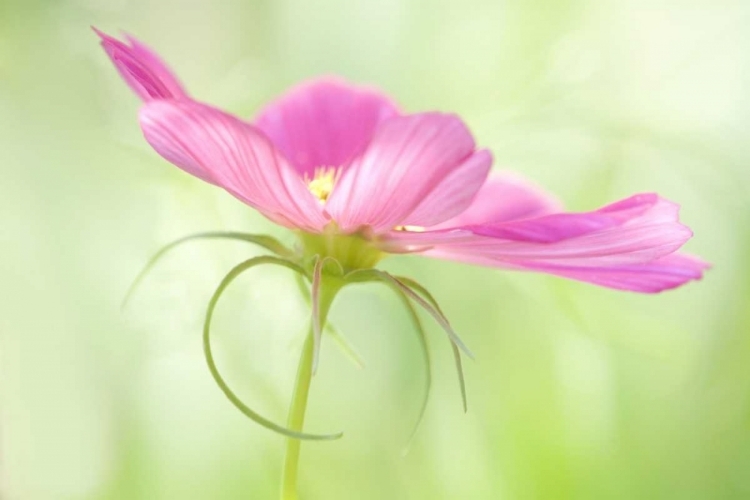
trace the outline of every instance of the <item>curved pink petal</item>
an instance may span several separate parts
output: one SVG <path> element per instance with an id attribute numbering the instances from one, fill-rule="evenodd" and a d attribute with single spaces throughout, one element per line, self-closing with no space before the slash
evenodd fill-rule
<path id="1" fill-rule="evenodd" d="M 124 80 L 139 97 L 143 100 L 178 98 L 187 97 L 186 93 L 178 79 L 157 54 L 133 37 L 127 36 L 129 45 L 106 34 L 94 28 L 94 31 L 100 36 L 102 46 Z"/>
<path id="2" fill-rule="evenodd" d="M 669 255 L 647 263 L 588 269 L 584 268 L 576 268 L 533 266 L 526 267 L 527 270 L 543 272 L 614 289 L 632 291 L 642 293 L 656 293 L 675 288 L 694 280 L 702 279 L 704 271 L 710 268 L 709 264 L 693 256 L 678 253 Z"/>
<path id="3" fill-rule="evenodd" d="M 486 150 L 480 150 L 470 156 L 445 177 L 419 204 L 414 211 L 403 220 L 402 225 L 429 227 L 456 216 L 464 212 L 470 206 L 487 179 L 488 174 L 492 164 L 492 154 Z"/>
<path id="4" fill-rule="evenodd" d="M 424 113 L 391 118 L 382 123 L 365 152 L 354 161 L 335 186 L 325 207 L 342 230 L 349 232 L 368 225 L 375 233 L 387 231 L 396 226 L 405 224 L 421 203 L 455 170 L 462 166 L 475 149 L 474 141 L 468 129 L 457 116 L 437 113 Z"/>
<path id="5" fill-rule="evenodd" d="M 679 206 L 652 193 L 636 195 L 589 213 L 561 213 L 530 219 L 498 223 L 488 223 L 472 226 L 473 234 L 527 243 L 557 243 L 562 247 L 579 238 L 590 238 L 609 237 L 614 230 L 620 234 L 632 230 L 651 229 L 666 226 L 673 229 L 677 228 L 686 229 L 682 226 L 672 224 L 678 221 Z"/>
<path id="6" fill-rule="evenodd" d="M 429 229 L 441 229 L 490 223 L 497 223 L 536 217 L 562 211 L 562 203 L 552 195 L 545 192 L 539 187 L 515 173 L 505 171 L 501 172 L 493 172 L 479 190 L 468 208 L 455 217 Z"/>
<path id="7" fill-rule="evenodd" d="M 329 221 L 316 198 L 309 192 L 303 181 L 268 139 L 254 127 L 232 116 L 202 104 L 186 100 L 155 100 L 145 105 L 140 112 L 140 122 L 146 139 L 160 155 L 185 170 L 224 188 L 240 200 L 257 209 L 272 220 L 282 225 L 314 232 L 322 229 Z"/>
<path id="8" fill-rule="evenodd" d="M 367 146 L 377 126 L 385 119 L 398 114 L 396 106 L 385 96 L 375 90 L 354 86 L 340 79 L 326 78 L 301 84 L 267 106 L 256 118 L 255 123 L 291 161 L 302 175 L 312 177 L 316 167 L 337 167 L 346 168 L 353 158 Z"/>
<path id="9" fill-rule="evenodd" d="M 692 236 L 692 232 L 678 221 L 678 206 L 653 194 L 641 194 L 591 212 L 576 214 L 555 214 L 535 218 L 423 232 L 394 231 L 380 241 L 384 250 L 397 252 L 422 251 L 423 255 L 496 267 L 540 271 L 616 288 L 625 288 L 630 282 L 635 290 L 640 282 L 642 290 L 678 282 L 681 276 L 686 280 L 695 279 L 696 267 L 687 265 L 687 260 L 672 255 Z"/>

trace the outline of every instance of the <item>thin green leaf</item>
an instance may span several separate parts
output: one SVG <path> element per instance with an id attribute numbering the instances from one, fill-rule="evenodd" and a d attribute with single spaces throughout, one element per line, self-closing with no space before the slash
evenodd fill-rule
<path id="1" fill-rule="evenodd" d="M 321 323 L 320 298 L 322 282 L 322 271 L 325 260 L 318 257 L 315 261 L 313 272 L 311 293 L 312 295 L 312 319 L 313 341 L 312 375 L 316 374 L 319 360 L 321 340 L 322 335 L 321 328 Z"/>
<path id="2" fill-rule="evenodd" d="M 399 290 L 397 294 L 407 309 L 410 318 L 414 325 L 414 328 L 418 335 L 418 338 L 424 359 L 425 375 L 425 389 L 417 420 L 415 424 L 405 447 L 402 453 L 406 455 L 409 450 L 426 412 L 432 385 L 432 367 L 431 358 L 427 339 L 422 324 L 414 307 L 411 303 L 407 295 Z"/>
<path id="3" fill-rule="evenodd" d="M 354 282 L 363 282 L 380 281 L 390 286 L 401 295 L 418 303 L 438 321 L 448 333 L 455 360 L 464 411 L 468 409 L 464 374 L 459 348 L 461 344 L 455 341 L 457 337 L 450 326 L 438 304 L 430 292 L 418 283 L 408 278 L 395 277 L 382 271 L 372 269 L 353 271 L 346 276 L 347 281 Z M 413 291 L 410 286 L 418 290 L 426 298 L 423 298 Z"/>
<path id="4" fill-rule="evenodd" d="M 459 380 L 459 383 L 464 411 L 468 409 L 465 381 L 459 348 L 463 345 L 458 337 L 452 329 L 447 319 L 440 308 L 437 302 L 429 291 L 416 281 L 402 277 L 395 277 L 387 273 L 376 270 L 359 270 L 348 273 L 347 280 L 355 282 L 362 282 L 378 280 L 388 284 L 418 303 L 440 323 L 448 334 L 450 339 Z M 415 289 L 426 298 L 423 298 L 415 293 L 411 288 Z M 463 349 L 472 357 L 470 352 L 464 346 Z"/>
<path id="5" fill-rule="evenodd" d="M 439 305 L 436 300 L 426 288 L 411 278 L 398 276 L 396 279 L 405 285 L 415 290 L 427 299 L 439 314 L 445 317 Z M 465 382 L 461 357 L 461 354 L 458 347 L 455 342 L 451 342 L 452 349 L 459 380 L 464 412 L 468 410 Z"/>
<path id="6" fill-rule="evenodd" d="M 468 412 L 467 397 L 464 374 L 462 364 L 461 353 L 457 345 L 453 342 L 451 342 L 451 345 L 454 357 L 455 364 L 458 376 L 461 394 L 464 413 Z"/>
<path id="7" fill-rule="evenodd" d="M 399 285 L 408 289 L 407 294 L 421 305 L 437 319 L 440 324 L 444 327 L 456 345 L 462 349 L 469 357 L 473 359 L 474 355 L 457 335 L 433 295 L 423 286 L 410 278 L 404 277 L 395 277 L 391 276 Z M 417 290 L 415 293 L 412 289 Z"/>
<path id="8" fill-rule="evenodd" d="M 364 369 L 366 365 L 364 358 L 342 333 L 338 331 L 332 323 L 328 319 L 323 331 L 331 337 L 345 356 L 359 369 Z M 300 292 L 308 305 L 311 306 L 312 304 L 310 292 L 306 285 L 305 276 L 296 273 L 296 279 Z"/>
<path id="9" fill-rule="evenodd" d="M 312 371 L 313 375 L 317 372 L 321 346 L 322 328 L 327 321 L 328 313 L 335 296 L 341 287 L 340 280 L 344 272 L 340 263 L 332 257 L 321 257 L 315 255 L 312 276 L 312 283 L 311 287 L 312 303 L 313 349 Z M 327 272 L 323 272 L 327 267 Z"/>
<path id="10" fill-rule="evenodd" d="M 369 276 L 377 276 L 380 280 L 390 284 L 399 289 L 423 308 L 437 321 L 455 344 L 471 358 L 475 358 L 473 354 L 456 333 L 432 296 L 425 288 L 411 280 L 407 280 L 411 283 L 415 284 L 417 289 L 421 292 L 425 294 L 429 302 L 416 293 L 408 286 L 398 278 L 379 270 L 372 269 L 368 270 L 359 270 L 351 272 L 348 276 L 350 280 L 357 281 L 361 275 L 365 280 Z"/>
<path id="11" fill-rule="evenodd" d="M 299 273 L 304 273 L 303 269 L 296 264 L 288 260 L 272 256 L 259 256 L 243 262 L 232 269 L 224 278 L 214 293 L 209 303 L 206 314 L 203 331 L 203 345 L 205 357 L 210 371 L 218 386 L 230 401 L 245 415 L 260 425 L 268 429 L 290 438 L 309 440 L 333 440 L 342 437 L 343 433 L 321 435 L 296 432 L 273 422 L 269 420 L 250 408 L 240 400 L 228 386 L 219 372 L 212 354 L 210 339 L 210 326 L 216 304 L 227 287 L 242 273 L 261 264 L 273 264 L 283 266 Z"/>
<path id="12" fill-rule="evenodd" d="M 298 289 L 308 305 L 311 305 L 310 291 L 307 286 L 307 282 L 306 280 L 307 276 L 303 274 L 295 273 L 295 280 L 298 286 Z"/>
<path id="13" fill-rule="evenodd" d="M 121 305 L 124 308 L 143 279 L 159 260 L 167 253 L 181 244 L 200 239 L 233 239 L 255 244 L 264 248 L 281 257 L 291 258 L 294 254 L 275 238 L 265 235 L 258 235 L 236 232 L 205 232 L 191 235 L 181 238 L 168 244 L 160 249 L 147 263 L 137 276 L 129 288 Z"/>
<path id="14" fill-rule="evenodd" d="M 343 334 L 342 334 L 332 325 L 330 321 L 327 321 L 326 326 L 324 330 L 338 346 L 344 355 L 348 358 L 360 369 L 364 369 L 366 366 L 366 362 L 362 356 Z"/>
<path id="15" fill-rule="evenodd" d="M 422 285 L 418 282 L 410 278 L 402 276 L 395 276 L 393 277 L 403 284 L 415 290 L 425 298 L 442 316 L 445 316 L 437 301 L 431 293 Z"/>

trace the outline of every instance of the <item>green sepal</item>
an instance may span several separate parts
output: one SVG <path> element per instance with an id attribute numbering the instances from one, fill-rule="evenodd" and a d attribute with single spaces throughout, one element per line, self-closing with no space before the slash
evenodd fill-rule
<path id="1" fill-rule="evenodd" d="M 416 293 L 400 279 L 393 276 L 386 272 L 375 269 L 368 270 L 357 270 L 349 273 L 344 277 L 349 281 L 356 282 L 360 280 L 369 281 L 376 279 L 400 290 L 417 303 L 437 321 L 452 341 L 468 356 L 473 359 L 474 355 L 454 330 L 430 293 L 420 285 L 412 280 L 407 280 L 413 285 L 422 293 L 426 294 L 427 301 Z"/>
<path id="2" fill-rule="evenodd" d="M 410 301 L 407 295 L 400 291 L 396 293 L 402 301 L 408 312 L 411 320 L 418 335 L 419 344 L 424 358 L 425 378 L 425 385 L 424 392 L 418 416 L 407 443 L 402 452 L 403 456 L 407 454 L 424 418 L 431 393 L 432 381 L 432 365 L 427 338 L 423 327 L 416 310 Z"/>
<path id="3" fill-rule="evenodd" d="M 327 333 L 336 344 L 344 355 L 359 369 L 364 369 L 366 365 L 364 358 L 342 333 L 328 320 L 324 328 L 324 332 Z M 312 305 L 311 301 L 310 290 L 308 289 L 304 275 L 296 274 L 296 280 L 300 292 L 308 306 Z"/>
<path id="4" fill-rule="evenodd" d="M 312 309 L 313 349 L 312 371 L 313 375 L 317 372 L 322 335 L 322 328 L 326 323 L 329 310 L 337 294 L 344 284 L 342 279 L 343 269 L 340 263 L 331 257 L 322 257 L 316 256 L 314 260 L 311 289 Z M 324 269 L 330 270 L 324 273 Z"/>
<path id="5" fill-rule="evenodd" d="M 454 331 L 432 294 L 416 281 L 402 277 L 395 277 L 383 271 L 372 269 L 353 271 L 346 275 L 345 279 L 350 282 L 363 282 L 380 281 L 390 286 L 395 290 L 404 294 L 423 308 L 441 325 L 451 341 L 458 377 L 464 411 L 468 410 L 465 382 L 460 350 L 464 351 L 472 359 L 473 355 Z"/>
<path id="6" fill-rule="evenodd" d="M 158 261 L 168 252 L 184 243 L 195 240 L 204 239 L 230 239 L 248 242 L 260 246 L 281 257 L 290 258 L 294 257 L 294 252 L 286 247 L 276 239 L 270 236 L 264 235 L 258 235 L 236 232 L 205 232 L 186 236 L 172 242 L 164 246 L 155 254 L 151 258 L 137 276 L 129 288 L 123 300 L 121 307 L 125 307 L 136 289 L 143 279 Z"/>
<path id="7" fill-rule="evenodd" d="M 436 300 L 426 288 L 411 278 L 399 276 L 395 278 L 406 286 L 417 291 L 420 294 L 434 307 L 438 314 L 445 318 L 445 316 Z M 468 410 L 465 380 L 462 363 L 461 355 L 459 348 L 455 342 L 451 342 L 455 365 L 457 371 L 462 398 L 464 413 Z"/>
<path id="8" fill-rule="evenodd" d="M 206 361 L 213 377 L 219 387 L 232 404 L 236 407 L 245 415 L 260 425 L 268 429 L 290 438 L 305 440 L 334 440 L 342 437 L 344 433 L 326 434 L 310 434 L 294 431 L 271 421 L 250 408 L 240 400 L 228 386 L 218 371 L 212 352 L 210 342 L 210 327 L 215 307 L 222 294 L 232 281 L 245 271 L 262 264 L 270 264 L 279 265 L 300 273 L 304 273 L 303 269 L 294 262 L 282 258 L 271 256 L 258 256 L 245 261 L 234 267 L 223 279 L 210 300 L 205 317 L 203 332 L 203 345 Z"/>

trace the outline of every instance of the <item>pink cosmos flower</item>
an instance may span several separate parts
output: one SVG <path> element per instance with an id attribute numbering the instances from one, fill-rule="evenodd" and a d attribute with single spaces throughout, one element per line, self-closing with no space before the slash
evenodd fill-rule
<path id="1" fill-rule="evenodd" d="M 144 101 L 139 120 L 146 139 L 160 155 L 188 173 L 220 187 L 280 225 L 312 235 L 355 235 L 385 253 L 419 252 L 423 255 L 499 268 L 543 272 L 611 288 L 646 293 L 660 292 L 700 278 L 708 264 L 694 257 L 675 252 L 693 235 L 678 219 L 679 206 L 654 194 L 638 194 L 588 213 L 563 213 L 559 201 L 516 175 L 490 171 L 492 156 L 488 150 L 478 149 L 468 128 L 457 115 L 434 112 L 403 114 L 392 100 L 375 90 L 352 85 L 340 79 L 326 78 L 303 83 L 265 107 L 251 122 L 192 99 L 177 78 L 154 52 L 130 36 L 124 43 L 98 31 L 105 50 L 128 85 Z"/>
<path id="2" fill-rule="evenodd" d="M 260 245 L 278 255 L 254 257 L 233 268 L 218 287 L 209 304 L 204 325 L 204 351 L 212 376 L 231 402 L 253 421 L 288 437 L 281 498 L 295 498 L 299 439 L 334 439 L 341 436 L 302 433 L 307 395 L 329 309 L 338 291 L 348 283 L 381 282 L 391 286 L 403 300 L 418 333 L 426 362 L 426 389 L 419 418 L 425 411 L 430 383 L 430 359 L 421 323 L 411 303 L 417 303 L 435 318 L 450 337 L 465 407 L 466 401 L 459 348 L 470 355 L 429 292 L 413 280 L 372 269 L 388 253 L 411 253 L 505 269 L 541 272 L 621 290 L 653 294 L 700 278 L 708 265 L 699 259 L 677 252 L 693 233 L 678 220 L 678 205 L 653 194 L 638 194 L 587 213 L 565 213 L 557 200 L 517 175 L 490 171 L 493 156 L 485 149 L 478 149 L 467 127 L 458 116 L 434 112 L 405 114 L 390 99 L 375 90 L 351 85 L 333 77 L 303 83 L 267 106 L 250 122 L 193 99 L 157 54 L 130 36 L 125 43 L 98 31 L 103 47 L 125 81 L 144 103 L 139 116 L 145 138 L 160 155 L 188 173 L 220 187 L 276 223 L 296 231 L 301 244 L 295 252 L 270 237 L 237 233 L 205 233 L 181 239 L 159 251 L 146 269 L 165 252 L 180 243 L 198 237 L 236 238 Z M 249 408 L 231 391 L 219 373 L 211 351 L 209 330 L 215 304 L 230 282 L 246 270 L 265 263 L 286 266 L 311 283 L 310 299 L 313 311 L 310 332 L 303 348 L 287 428 L 271 421 Z"/>

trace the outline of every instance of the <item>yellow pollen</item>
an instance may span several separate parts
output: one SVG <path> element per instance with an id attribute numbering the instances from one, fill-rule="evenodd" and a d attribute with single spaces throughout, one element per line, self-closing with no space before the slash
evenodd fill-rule
<path id="1" fill-rule="evenodd" d="M 421 226 L 402 225 L 394 227 L 396 228 L 393 229 L 397 231 L 416 232 L 424 232 L 425 228 Z"/>
<path id="2" fill-rule="evenodd" d="M 317 167 L 314 172 L 313 180 L 308 180 L 306 175 L 305 178 L 309 191 L 323 204 L 327 201 L 332 191 L 338 176 L 338 169 L 335 167 Z"/>

